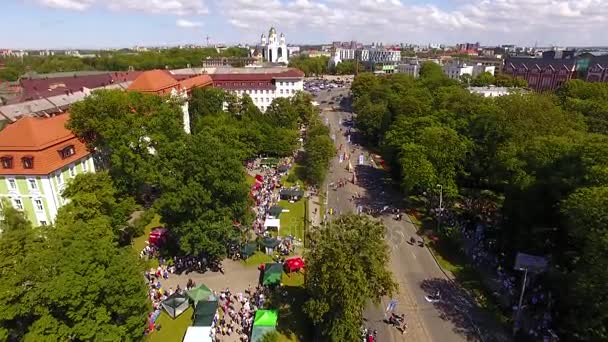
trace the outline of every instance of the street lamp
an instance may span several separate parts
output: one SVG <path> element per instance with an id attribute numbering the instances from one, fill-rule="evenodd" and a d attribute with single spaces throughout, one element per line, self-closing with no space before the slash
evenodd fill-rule
<path id="1" fill-rule="evenodd" d="M 438 210 L 439 210 L 437 221 L 437 231 L 441 230 L 440 229 L 441 219 L 443 208 L 443 188 L 441 184 L 437 184 L 438 189 L 439 187 L 440 193 L 439 202 L 439 206 Z"/>

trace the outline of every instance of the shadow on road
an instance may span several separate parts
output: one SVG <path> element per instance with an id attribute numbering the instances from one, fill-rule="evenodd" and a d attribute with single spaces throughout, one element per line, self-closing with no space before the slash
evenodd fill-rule
<path id="1" fill-rule="evenodd" d="M 511 340 L 509 336 L 501 332 L 500 328 L 495 327 L 493 322 L 494 318 L 480 310 L 469 298 L 469 294 L 461 287 L 452 281 L 440 278 L 422 280 L 420 286 L 439 313 L 441 318 L 452 323 L 454 330 L 470 341 L 477 341 L 481 336 L 481 340 L 485 342 L 491 341 L 502 342 Z M 438 293 L 439 293 L 439 300 L 433 300 Z"/>

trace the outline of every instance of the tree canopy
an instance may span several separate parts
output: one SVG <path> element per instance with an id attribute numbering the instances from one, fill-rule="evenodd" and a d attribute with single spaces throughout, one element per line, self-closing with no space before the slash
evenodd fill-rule
<path id="1" fill-rule="evenodd" d="M 388 247 L 384 239 L 385 229 L 384 225 L 368 216 L 350 215 L 343 215 L 334 220 L 324 228 L 319 227 L 313 239 L 314 247 L 306 253 L 307 267 L 305 285 L 310 297 L 303 308 L 313 322 L 318 326 L 326 341 L 357 341 L 360 337 L 360 332 L 363 310 L 369 299 L 378 304 L 383 295 L 392 295 L 399 287 L 394 281 L 391 272 L 386 268 L 389 260 Z"/>
<path id="2" fill-rule="evenodd" d="M 548 256 L 552 261 L 552 276 L 558 280 L 546 284 L 556 295 L 556 325 L 561 335 L 573 340 L 580 340 L 585 336 L 600 340 L 606 337 L 606 317 L 603 313 L 608 302 L 605 291 L 597 287 L 608 276 L 604 234 L 601 229 L 604 187 L 608 184 L 608 140 L 605 115 L 608 85 L 604 83 L 588 83 L 576 80 L 568 82 L 554 94 L 518 93 L 496 98 L 486 98 L 468 92 L 464 87 L 447 79 L 436 65 L 424 64 L 420 78 L 415 80 L 396 75 L 380 76 L 360 74 L 353 83 L 353 101 L 356 114 L 355 124 L 369 144 L 379 147 L 395 178 L 406 196 L 426 195 L 433 198 L 437 184 L 442 185 L 447 202 L 462 204 L 460 199 L 471 194 L 492 193 L 501 220 L 485 232 L 496 242 L 494 252 L 512 260 L 517 252 Z M 523 86 L 518 79 L 498 76 L 495 81 L 496 85 Z M 591 300 L 596 303 L 593 309 L 583 310 Z M 573 303 L 575 297 L 581 304 Z"/>

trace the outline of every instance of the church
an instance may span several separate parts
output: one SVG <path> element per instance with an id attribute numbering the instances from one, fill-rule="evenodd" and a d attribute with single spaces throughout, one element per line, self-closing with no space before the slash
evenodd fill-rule
<path id="1" fill-rule="evenodd" d="M 270 31 L 267 38 L 263 33 L 261 37 L 260 48 L 263 60 L 263 61 L 271 63 L 281 63 L 288 64 L 288 52 L 285 36 L 282 32 L 278 38 L 276 30 L 273 26 Z"/>

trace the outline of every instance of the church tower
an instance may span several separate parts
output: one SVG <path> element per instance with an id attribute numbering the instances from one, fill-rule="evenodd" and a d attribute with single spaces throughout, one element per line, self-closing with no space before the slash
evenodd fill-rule
<path id="1" fill-rule="evenodd" d="M 288 51 L 285 36 L 282 32 L 279 37 L 275 28 L 271 27 L 268 34 L 268 38 L 267 39 L 263 33 L 261 39 L 261 48 L 263 57 L 265 61 L 272 63 L 281 63 L 288 64 Z"/>

